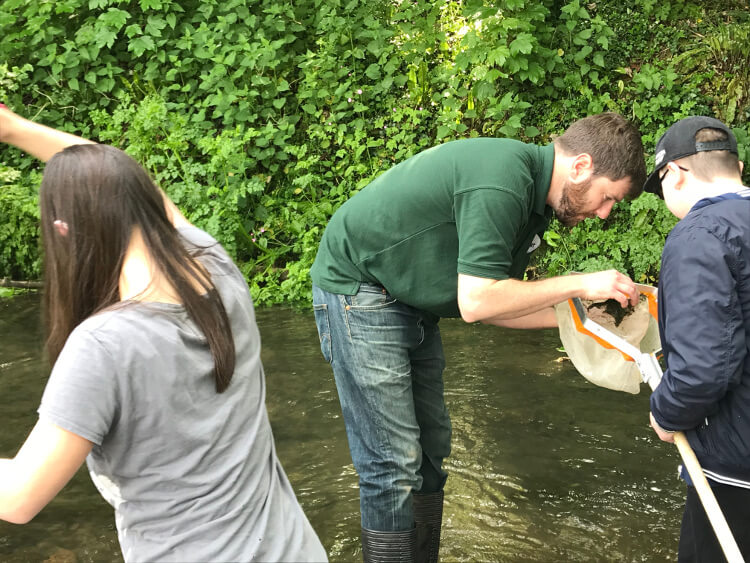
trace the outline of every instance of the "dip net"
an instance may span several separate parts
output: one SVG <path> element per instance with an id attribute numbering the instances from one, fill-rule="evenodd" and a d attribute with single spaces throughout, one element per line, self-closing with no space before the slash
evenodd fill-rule
<path id="1" fill-rule="evenodd" d="M 559 327 L 560 338 L 567 354 L 577 371 L 589 381 L 599 386 L 614 390 L 638 394 L 642 380 L 642 374 L 633 359 L 618 350 L 585 328 L 573 301 L 572 299 L 554 306 Z M 642 290 L 638 305 L 624 308 L 616 301 L 595 302 L 580 300 L 588 320 L 594 322 L 646 354 L 654 353 L 660 350 L 660 343 L 656 311 L 655 289 L 649 286 L 639 286 Z"/>

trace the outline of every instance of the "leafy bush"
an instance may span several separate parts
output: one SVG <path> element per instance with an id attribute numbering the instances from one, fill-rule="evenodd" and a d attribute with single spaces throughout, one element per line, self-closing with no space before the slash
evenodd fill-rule
<path id="1" fill-rule="evenodd" d="M 17 183 L 21 173 L 17 170 L 0 165 L 0 278 L 7 277 L 14 279 L 38 279 L 40 272 L 40 258 L 38 249 L 39 227 L 39 213 L 36 192 L 27 185 Z"/>
<path id="2" fill-rule="evenodd" d="M 572 228 L 566 228 L 558 224 L 545 233 L 544 239 L 548 248 L 536 262 L 536 267 L 550 275 L 561 275 L 571 271 L 590 272 L 613 268 L 629 273 L 637 283 L 654 284 L 658 278 L 661 250 L 665 238 L 677 220 L 654 194 L 644 194 L 631 202 L 620 203 L 618 212 L 603 222 L 589 219 Z"/>
<path id="3" fill-rule="evenodd" d="M 580 116 L 612 109 L 630 117 L 640 126 L 649 151 L 660 133 L 677 118 L 718 107 L 709 87 L 716 73 L 716 59 L 703 55 L 697 72 L 688 72 L 670 55 L 693 43 L 694 31 L 728 16 L 687 1 L 619 3 L 548 0 L 439 0 L 432 2 L 373 0 L 302 0 L 292 3 L 263 0 L 5 0 L 0 6 L 0 62 L 0 98 L 20 113 L 50 125 L 123 147 L 146 167 L 191 220 L 217 237 L 236 258 L 258 303 L 307 301 L 310 293 L 308 271 L 329 216 L 349 197 L 390 166 L 436 143 L 469 136 L 506 136 L 544 144 Z M 547 236 L 548 252 L 537 261 L 538 267 L 553 273 L 611 263 L 637 277 L 652 280 L 658 275 L 658 251 L 670 221 L 662 208 L 645 198 L 619 208 L 603 227 L 587 223 L 568 231 L 556 224 Z M 0 150 L 7 177 L 0 206 L 2 225 L 0 276 L 39 277 L 36 232 L 31 213 L 37 164 L 13 149 Z M 733 122 L 744 151 L 747 144 L 743 98 L 738 100 Z M 638 236 L 632 221 L 657 222 L 659 238 Z M 586 240 L 594 240 L 600 254 L 584 254 Z"/>

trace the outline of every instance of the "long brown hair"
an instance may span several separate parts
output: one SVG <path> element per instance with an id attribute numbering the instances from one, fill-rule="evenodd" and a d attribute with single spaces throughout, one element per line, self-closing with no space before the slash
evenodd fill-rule
<path id="1" fill-rule="evenodd" d="M 162 194 L 142 167 L 121 150 L 105 145 L 88 144 L 71 146 L 51 158 L 47 164 L 40 190 L 40 197 L 45 279 L 44 305 L 48 334 L 46 346 L 50 361 L 54 363 L 73 329 L 88 317 L 120 301 L 119 286 L 120 273 L 133 229 L 139 229 L 146 247 L 159 273 L 172 285 L 188 314 L 204 334 L 214 360 L 214 375 L 217 393 L 224 391 L 231 381 L 235 364 L 234 342 L 226 310 L 209 275 L 185 247 L 167 215 Z M 65 222 L 69 231 L 62 236 L 52 223 L 57 220 Z"/>

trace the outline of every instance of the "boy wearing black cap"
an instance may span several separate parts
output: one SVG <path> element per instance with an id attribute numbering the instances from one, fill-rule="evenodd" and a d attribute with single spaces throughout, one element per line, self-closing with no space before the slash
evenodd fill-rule
<path id="1" fill-rule="evenodd" d="M 654 170 L 647 180 L 645 190 L 661 196 L 672 213 L 681 219 L 668 236 L 663 251 L 659 287 L 659 323 L 666 368 L 662 381 L 651 396 L 651 425 L 662 440 L 673 443 L 673 431 L 684 431 L 699 460 L 745 559 L 750 560 L 750 189 L 743 186 L 741 178 L 742 164 L 738 159 L 737 143 L 731 129 L 716 119 L 705 117 L 688 117 L 671 126 L 657 143 Z M 724 561 L 721 549 L 687 474 L 683 469 L 682 476 L 688 483 L 686 504 L 682 522 L 678 561 Z"/>

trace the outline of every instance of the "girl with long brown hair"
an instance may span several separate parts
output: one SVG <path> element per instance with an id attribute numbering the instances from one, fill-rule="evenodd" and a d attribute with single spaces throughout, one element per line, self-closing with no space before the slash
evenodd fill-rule
<path id="1" fill-rule="evenodd" d="M 265 407 L 265 382 L 260 357 L 260 341 L 246 280 L 216 240 L 190 224 L 141 167 L 123 151 L 29 122 L 4 107 L 0 107 L 0 139 L 47 162 L 39 195 L 41 216 L 45 279 L 44 306 L 48 332 L 47 351 L 53 368 L 39 408 L 39 421 L 14 459 L 0 460 L 0 519 L 21 523 L 31 520 L 62 488 L 85 460 L 98 490 L 115 509 L 120 544 L 126 561 L 317 561 L 326 559 L 324 549 L 301 509 L 278 460 Z"/>

